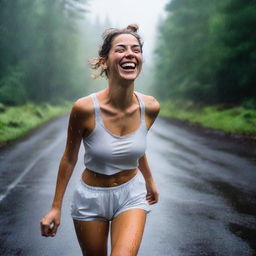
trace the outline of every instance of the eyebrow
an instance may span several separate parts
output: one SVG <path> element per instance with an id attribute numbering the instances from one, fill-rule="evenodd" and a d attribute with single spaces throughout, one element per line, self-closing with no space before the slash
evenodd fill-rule
<path id="1" fill-rule="evenodd" d="M 121 47 L 126 48 L 124 47 L 128 46 L 130 45 L 122 44 L 116 44 L 115 47 Z M 140 48 L 140 45 L 138 44 L 134 44 L 130 46 L 133 48 L 138 47 Z"/>

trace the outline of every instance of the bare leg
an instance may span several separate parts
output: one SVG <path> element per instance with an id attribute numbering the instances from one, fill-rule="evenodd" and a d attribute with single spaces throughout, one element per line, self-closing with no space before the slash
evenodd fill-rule
<path id="1" fill-rule="evenodd" d="M 105 221 L 82 221 L 74 220 L 74 224 L 78 240 L 84 256 L 107 256 L 107 242 L 109 227 L 109 222 Z"/>
<path id="2" fill-rule="evenodd" d="M 139 249 L 142 238 L 143 233 L 146 220 L 146 212 L 142 209 L 131 209 L 124 212 L 119 215 L 112 221 L 111 230 L 111 243 L 112 247 L 111 256 L 136 256 Z"/>

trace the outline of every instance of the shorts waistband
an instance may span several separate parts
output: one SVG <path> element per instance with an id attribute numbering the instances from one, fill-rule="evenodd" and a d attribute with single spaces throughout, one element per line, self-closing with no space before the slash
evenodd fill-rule
<path id="1" fill-rule="evenodd" d="M 80 183 L 87 188 L 91 190 L 98 191 L 111 191 L 120 189 L 126 187 L 131 184 L 135 182 L 139 175 L 139 170 L 136 174 L 136 175 L 126 182 L 122 184 L 117 186 L 107 187 L 102 187 L 92 186 L 87 184 L 81 179 L 80 178 Z"/>

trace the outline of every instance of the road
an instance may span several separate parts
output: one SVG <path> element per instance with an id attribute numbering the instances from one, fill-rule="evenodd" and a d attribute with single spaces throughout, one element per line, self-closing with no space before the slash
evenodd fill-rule
<path id="1" fill-rule="evenodd" d="M 256 255 L 256 150 L 254 146 L 241 145 L 218 138 L 211 138 L 172 124 L 165 120 L 159 118 L 150 132 L 148 138 L 148 149 L 147 153 L 152 170 L 160 191 L 160 202 L 152 207 L 152 211 L 148 217 L 139 256 L 251 256 Z M 68 187 L 65 197 L 62 214 L 62 223 L 55 238 L 40 237 L 39 220 L 49 210 L 54 191 L 58 164 L 64 149 L 66 136 L 67 117 L 62 117 L 45 125 L 22 140 L 1 150 L 0 157 L 0 255 L 53 256 L 80 256 L 81 254 L 76 238 L 69 209 L 72 192 L 80 177 L 83 166 L 83 149 L 80 150 L 79 159 Z"/>

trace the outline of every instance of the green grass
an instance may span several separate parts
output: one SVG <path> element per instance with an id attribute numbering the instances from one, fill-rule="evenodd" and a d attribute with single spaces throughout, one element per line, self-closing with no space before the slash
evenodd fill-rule
<path id="1" fill-rule="evenodd" d="M 227 133 L 234 135 L 244 135 L 251 136 L 256 138 L 256 109 L 247 109 L 241 106 L 238 106 L 230 108 L 223 108 L 225 107 L 220 105 L 210 106 L 197 106 L 191 102 L 171 101 L 166 102 L 162 102 L 160 116 L 182 120 L 188 121 L 189 123 L 199 125 L 204 127 L 211 128 L 224 131 Z"/>
<path id="2" fill-rule="evenodd" d="M 0 146 L 4 145 L 10 141 L 14 140 L 23 136 L 31 130 L 52 119 L 53 118 L 68 112 L 71 108 L 71 104 L 65 103 L 61 106 L 54 106 L 46 103 L 40 105 L 31 103 L 21 106 L 12 106 L 8 107 L 0 104 Z"/>
<path id="3" fill-rule="evenodd" d="M 241 106 L 230 108 L 224 108 L 221 106 L 204 106 L 204 107 L 196 105 L 191 102 L 171 101 L 166 102 L 161 102 L 161 109 L 160 116 L 170 118 L 188 121 L 189 123 L 224 131 L 230 134 L 237 135 L 247 135 L 256 138 L 256 109 L 248 109 Z M 23 136 L 31 130 L 50 120 L 55 117 L 69 112 L 71 108 L 71 103 L 66 103 L 61 106 L 55 106 L 47 104 L 36 105 L 31 103 L 21 106 L 8 107 L 0 104 L 0 147 L 11 141 Z"/>

